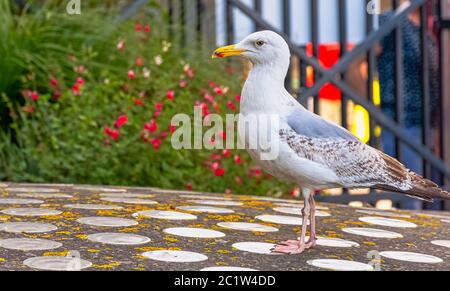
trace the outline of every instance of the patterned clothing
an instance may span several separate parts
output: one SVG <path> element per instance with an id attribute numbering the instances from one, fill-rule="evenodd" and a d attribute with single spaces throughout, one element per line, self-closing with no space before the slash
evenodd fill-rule
<path id="1" fill-rule="evenodd" d="M 422 78 L 423 74 L 421 40 L 421 28 L 416 25 L 410 20 L 406 19 L 402 25 L 403 43 L 403 62 L 404 70 L 403 74 L 404 110 L 405 120 L 403 120 L 406 127 L 412 127 L 421 126 L 422 122 L 422 108 L 423 93 Z M 393 32 L 382 40 L 381 43 L 383 50 L 378 60 L 378 67 L 381 91 L 381 107 L 384 113 L 394 119 L 396 115 L 395 94 L 395 33 Z M 439 59 L 437 42 L 428 34 L 427 48 L 429 57 L 430 95 L 430 104 L 432 111 L 431 116 L 438 118 L 440 88 L 439 83 L 440 78 L 439 69 Z M 380 27 L 388 21 L 394 13 L 390 12 L 380 16 Z M 437 125 L 437 120 L 433 119 L 433 125 Z"/>

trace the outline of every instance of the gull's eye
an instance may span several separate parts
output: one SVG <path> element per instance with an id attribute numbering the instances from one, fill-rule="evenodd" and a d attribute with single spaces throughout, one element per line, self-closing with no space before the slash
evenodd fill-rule
<path id="1" fill-rule="evenodd" d="M 258 48 L 259 48 L 263 47 L 266 43 L 264 41 L 260 40 L 259 40 L 255 42 L 255 46 Z"/>

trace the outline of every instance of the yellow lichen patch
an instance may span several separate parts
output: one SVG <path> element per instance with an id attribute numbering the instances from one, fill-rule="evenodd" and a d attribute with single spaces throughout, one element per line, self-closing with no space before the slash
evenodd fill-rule
<path id="1" fill-rule="evenodd" d="M 363 244 L 371 246 L 373 246 L 378 245 L 374 242 L 363 242 Z"/>
<path id="2" fill-rule="evenodd" d="M 242 220 L 242 216 L 236 215 L 208 215 L 207 218 L 209 219 L 216 220 L 224 222 L 238 222 Z"/>
<path id="3" fill-rule="evenodd" d="M 69 235 L 72 233 L 68 231 L 59 231 L 54 233 L 57 233 L 55 234 L 65 235 Z"/>
<path id="4" fill-rule="evenodd" d="M 268 234 L 264 232 L 252 232 L 254 235 L 259 236 L 265 236 Z"/>
<path id="5" fill-rule="evenodd" d="M 179 240 L 175 238 L 171 237 L 166 237 L 162 239 L 169 242 L 178 242 Z"/>
<path id="6" fill-rule="evenodd" d="M 64 250 L 66 251 L 58 252 L 46 252 L 41 255 L 43 256 L 60 256 L 64 257 L 68 255 L 71 252 L 68 250 Z"/>
<path id="7" fill-rule="evenodd" d="M 107 264 L 94 264 L 93 267 L 99 269 L 112 269 L 121 265 L 121 263 L 116 261 L 112 262 L 111 262 Z"/>
<path id="8" fill-rule="evenodd" d="M 415 248 L 417 246 L 415 244 L 411 243 L 405 243 L 406 246 L 411 248 Z"/>
<path id="9" fill-rule="evenodd" d="M 229 265 L 225 262 L 216 262 L 216 265 L 221 266 L 227 266 Z"/>
<path id="10" fill-rule="evenodd" d="M 87 239 L 88 235 L 86 234 L 78 234 L 74 236 L 78 238 L 81 239 Z"/>
<path id="11" fill-rule="evenodd" d="M 137 271 L 146 271 L 146 269 L 142 267 L 135 267 L 134 270 Z"/>
<path id="12" fill-rule="evenodd" d="M 124 233 L 132 233 L 139 232 L 139 228 L 135 227 L 129 227 L 127 228 L 123 228 L 119 230 L 119 232 Z"/>
<path id="13" fill-rule="evenodd" d="M 203 228 L 206 226 L 203 224 L 191 224 L 186 227 L 193 228 Z"/>
<path id="14" fill-rule="evenodd" d="M 217 250 L 217 253 L 224 254 L 228 254 L 233 253 L 231 251 L 227 250 Z"/>
<path id="15" fill-rule="evenodd" d="M 5 262 L 7 260 L 4 258 L 0 258 L 0 262 Z"/>
<path id="16" fill-rule="evenodd" d="M 87 252 L 92 253 L 97 253 L 101 252 L 101 250 L 93 249 L 88 249 Z"/>

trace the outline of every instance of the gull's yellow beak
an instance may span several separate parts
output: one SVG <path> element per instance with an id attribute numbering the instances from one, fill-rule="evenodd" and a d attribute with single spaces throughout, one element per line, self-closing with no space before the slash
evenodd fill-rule
<path id="1" fill-rule="evenodd" d="M 242 53 L 246 51 L 247 50 L 240 49 L 236 49 L 236 45 L 232 45 L 223 47 L 217 49 L 212 56 L 213 59 L 220 58 L 225 58 L 233 56 L 240 56 L 241 54 Z"/>

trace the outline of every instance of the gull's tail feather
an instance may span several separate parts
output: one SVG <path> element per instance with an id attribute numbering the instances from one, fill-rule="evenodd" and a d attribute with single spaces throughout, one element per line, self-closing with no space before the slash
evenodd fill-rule
<path id="1" fill-rule="evenodd" d="M 387 191 L 391 191 L 400 193 L 405 194 L 409 196 L 430 202 L 432 202 L 436 199 L 441 199 L 450 200 L 450 193 L 442 189 L 435 183 L 409 170 L 401 163 L 395 159 L 382 153 L 380 154 L 385 162 L 392 179 L 393 178 L 397 181 L 408 180 L 410 179 L 412 188 L 408 190 L 402 190 L 395 187 L 390 186 L 386 185 L 378 185 L 377 188 L 381 190 Z"/>

